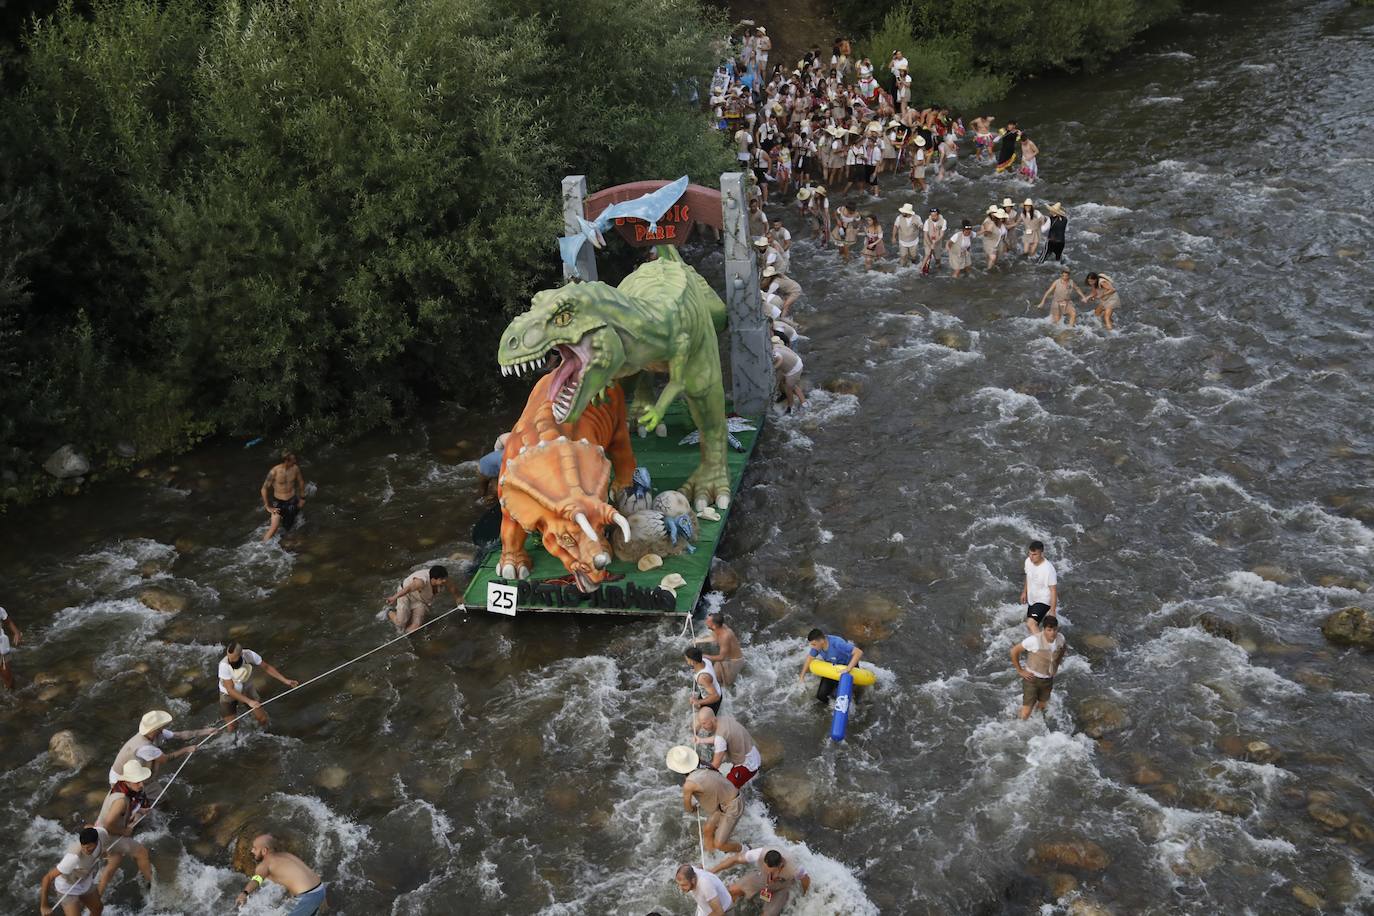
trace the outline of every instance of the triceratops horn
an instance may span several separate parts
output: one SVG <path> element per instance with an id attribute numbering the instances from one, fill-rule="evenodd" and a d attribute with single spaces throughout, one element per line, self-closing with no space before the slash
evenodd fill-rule
<path id="1" fill-rule="evenodd" d="M 626 518 L 618 512 L 613 513 L 613 521 L 619 528 L 627 544 L 631 539 L 631 532 L 629 524 Z"/>
<path id="2" fill-rule="evenodd" d="M 584 533 L 595 543 L 599 543 L 599 536 L 584 513 L 579 512 L 575 516 L 575 520 Z"/>

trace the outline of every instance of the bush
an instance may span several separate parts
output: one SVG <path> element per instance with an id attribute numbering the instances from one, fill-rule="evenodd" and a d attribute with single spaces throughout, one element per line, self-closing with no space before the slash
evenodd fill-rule
<path id="1" fill-rule="evenodd" d="M 885 15 L 879 28 L 855 51 L 858 57 L 866 56 L 874 63 L 876 75 L 885 86 L 890 86 L 893 78 L 890 66 L 892 50 L 901 49 L 907 58 L 912 78 L 912 105 L 923 106 L 932 104 L 947 105 L 955 109 L 972 107 L 1003 95 L 1010 86 L 1007 77 L 996 76 L 974 65 L 974 57 L 968 38 L 956 35 L 942 35 L 920 38 L 916 16 L 911 6 L 903 5 L 892 9 Z"/>
<path id="2" fill-rule="evenodd" d="M 278 430 L 290 441 L 360 432 L 409 414 L 422 402 L 455 395 L 470 403 L 495 392 L 493 338 L 536 288 L 558 282 L 559 178 L 568 171 L 586 172 L 591 186 L 686 173 L 710 183 L 732 160 L 701 110 L 680 98 L 681 87 L 711 72 L 723 23 L 690 0 L 283 0 L 205 4 L 197 0 L 97 0 L 88 19 L 67 4 L 28 36 L 25 89 L 0 105 L 0 183 L 16 206 L 0 212 L 0 351 L 13 371 L 0 402 L 7 409 L 0 433 L 36 462 L 59 437 L 98 453 L 134 436 L 142 453 L 181 446 L 210 433 L 253 435 Z"/>

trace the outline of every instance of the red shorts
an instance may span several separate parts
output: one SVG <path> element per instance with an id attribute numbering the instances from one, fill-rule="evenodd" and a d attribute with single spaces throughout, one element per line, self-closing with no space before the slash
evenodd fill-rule
<path id="1" fill-rule="evenodd" d="M 726 775 L 727 780 L 737 788 L 741 788 L 751 779 L 756 775 L 757 771 L 749 769 L 742 765 L 734 765 Z"/>

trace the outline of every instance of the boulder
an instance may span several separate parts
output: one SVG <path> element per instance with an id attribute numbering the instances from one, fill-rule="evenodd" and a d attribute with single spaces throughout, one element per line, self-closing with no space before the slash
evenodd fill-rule
<path id="1" fill-rule="evenodd" d="M 1104 634 L 1091 634 L 1075 639 L 1077 643 L 1087 648 L 1099 651 L 1110 651 L 1119 648 L 1119 642 L 1114 637 Z"/>
<path id="2" fill-rule="evenodd" d="M 1349 825 L 1350 820 L 1348 816 L 1328 805 L 1320 803 L 1314 803 L 1308 806 L 1307 812 L 1312 818 L 1325 826 L 1334 830 L 1342 829 Z"/>
<path id="3" fill-rule="evenodd" d="M 59 479 L 77 478 L 82 477 L 90 471 L 90 463 L 84 456 L 77 452 L 74 446 L 70 444 L 65 444 L 50 455 L 43 465 L 43 469 L 50 475 Z"/>
<path id="4" fill-rule="evenodd" d="M 819 815 L 819 820 L 825 827 L 840 831 L 850 831 L 863 820 L 863 812 L 858 804 L 841 797 L 831 799 L 824 804 Z"/>
<path id="5" fill-rule="evenodd" d="M 1292 573 L 1278 566 L 1265 564 L 1252 567 L 1251 572 L 1262 579 L 1277 584 L 1286 584 L 1294 579 Z"/>
<path id="6" fill-rule="evenodd" d="M 1247 743 L 1245 757 L 1251 762 L 1263 764 L 1272 764 L 1277 762 L 1281 755 L 1279 751 L 1264 741 L 1256 740 Z"/>
<path id="7" fill-rule="evenodd" d="M 91 757 L 90 751 L 80 743 L 73 732 L 69 730 L 62 730 L 53 734 L 50 738 L 48 749 L 49 760 L 60 768 L 66 770 L 78 770 L 82 768 L 90 761 Z"/>
<path id="8" fill-rule="evenodd" d="M 971 337 L 966 331 L 956 328 L 943 328 L 936 331 L 932 336 L 933 341 L 947 348 L 959 351 L 968 351 L 972 345 Z"/>
<path id="9" fill-rule="evenodd" d="M 1371 585 L 1366 581 L 1347 576 L 1332 574 L 1325 574 L 1318 577 L 1316 581 L 1319 586 L 1325 588 L 1335 588 L 1351 590 L 1363 593 L 1369 591 Z"/>
<path id="10" fill-rule="evenodd" d="M 1348 607 L 1331 615 L 1322 623 L 1321 630 L 1326 639 L 1337 644 L 1356 646 L 1366 650 L 1374 649 L 1374 617 L 1366 610 L 1356 607 Z"/>
<path id="11" fill-rule="evenodd" d="M 1239 637 L 1239 632 L 1234 624 L 1210 612 L 1203 612 L 1194 622 L 1196 626 L 1213 636 L 1233 642 L 1237 641 Z"/>
<path id="12" fill-rule="evenodd" d="M 1080 837 L 1066 837 L 1041 841 L 1035 845 L 1034 854 L 1037 861 L 1046 865 L 1083 871 L 1099 871 L 1105 869 L 1110 862 L 1109 856 L 1101 846 L 1090 840 Z"/>
<path id="13" fill-rule="evenodd" d="M 1129 720 L 1125 710 L 1115 702 L 1105 697 L 1091 697 L 1079 702 L 1077 710 L 1080 729 L 1091 738 L 1101 738 L 1126 726 Z"/>
<path id="14" fill-rule="evenodd" d="M 809 815 L 816 799 L 816 781 L 807 770 L 783 770 L 766 773 L 761 788 L 762 793 L 772 808 L 782 816 L 797 819 L 805 818 Z"/>
<path id="15" fill-rule="evenodd" d="M 155 611 L 166 614 L 177 614 L 186 609 L 188 605 L 188 599 L 184 596 L 166 589 L 154 586 L 142 590 L 138 596 L 138 600 L 147 607 Z"/>
<path id="16" fill-rule="evenodd" d="M 1071 902 L 1067 909 L 1068 916 L 1113 916 L 1112 910 L 1097 902 L 1082 898 L 1077 898 Z"/>
<path id="17" fill-rule="evenodd" d="M 709 576 L 711 588 L 721 592 L 728 597 L 736 592 L 742 583 L 739 573 L 729 564 L 716 558 L 712 563 Z"/>
<path id="18" fill-rule="evenodd" d="M 858 396 L 862 391 L 862 383 L 856 380 L 843 378 L 838 378 L 829 380 L 822 385 L 824 389 L 834 394 Z"/>
<path id="19" fill-rule="evenodd" d="M 1295 885 L 1292 890 L 1292 894 L 1295 900 L 1304 907 L 1310 909 L 1320 911 L 1324 909 L 1326 905 L 1326 901 L 1317 893 L 1301 885 Z"/>
<path id="20" fill-rule="evenodd" d="M 314 782 L 321 787 L 330 790 L 338 790 L 348 783 L 350 776 L 349 772 L 344 768 L 339 766 L 329 766 L 321 769 L 314 775 Z"/>
<path id="21" fill-rule="evenodd" d="M 123 459 L 130 460 L 136 457 L 137 453 L 137 448 L 134 443 L 126 441 L 121 441 L 115 445 L 114 451 L 117 456 Z"/>
<path id="22" fill-rule="evenodd" d="M 1052 872 L 1046 876 L 1046 883 L 1055 899 L 1063 898 L 1078 888 L 1078 879 L 1072 875 L 1064 872 Z"/>
<path id="23" fill-rule="evenodd" d="M 1131 778 L 1131 783 L 1138 785 L 1153 785 L 1163 781 L 1163 776 L 1161 772 L 1148 764 L 1142 764 L 1133 771 Z"/>

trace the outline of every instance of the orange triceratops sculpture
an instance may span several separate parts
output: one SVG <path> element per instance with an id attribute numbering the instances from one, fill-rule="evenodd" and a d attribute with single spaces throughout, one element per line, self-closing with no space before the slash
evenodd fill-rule
<path id="1" fill-rule="evenodd" d="M 552 374 L 546 374 L 535 384 L 523 412 L 506 443 L 497 489 L 502 511 L 501 536 L 502 550 L 496 573 L 504 579 L 524 579 L 530 575 L 531 558 L 524 548 L 527 532 L 538 532 L 547 551 L 562 562 L 584 594 L 595 591 L 605 579 L 613 551 L 604 529 L 614 523 L 628 540 L 630 533 L 628 522 L 606 499 L 613 469 L 617 490 L 631 485 L 636 464 L 629 437 L 625 397 L 619 385 L 610 386 L 601 402 L 590 405 L 575 422 L 559 424 L 554 418 L 549 392 Z"/>

